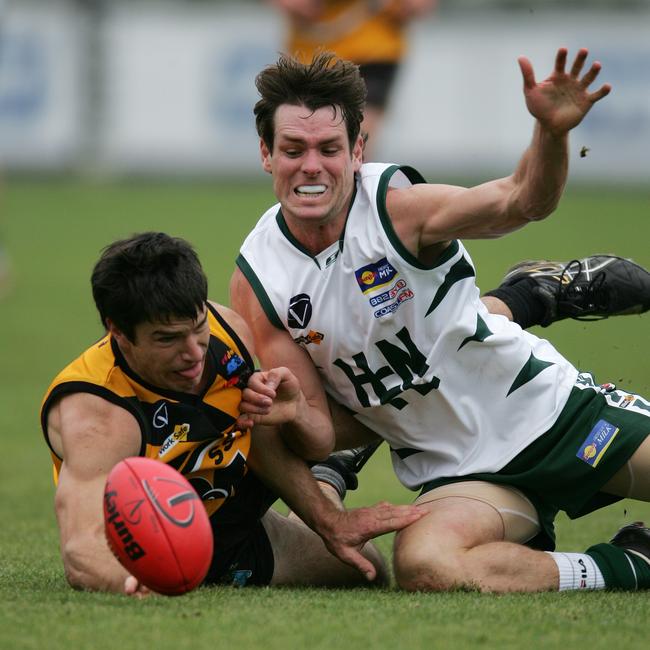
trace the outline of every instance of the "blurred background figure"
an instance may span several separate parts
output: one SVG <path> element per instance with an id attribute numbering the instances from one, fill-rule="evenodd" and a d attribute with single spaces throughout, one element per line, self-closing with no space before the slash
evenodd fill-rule
<path id="1" fill-rule="evenodd" d="M 316 51 L 322 50 L 334 52 L 339 57 L 357 63 L 368 88 L 368 94 L 362 130 L 368 137 L 364 154 L 365 161 L 372 161 L 378 132 L 382 123 L 398 71 L 407 51 L 407 29 L 410 22 L 436 8 L 439 0 L 269 0 L 269 2 L 283 12 L 288 20 L 288 32 L 284 51 L 307 63 Z"/>

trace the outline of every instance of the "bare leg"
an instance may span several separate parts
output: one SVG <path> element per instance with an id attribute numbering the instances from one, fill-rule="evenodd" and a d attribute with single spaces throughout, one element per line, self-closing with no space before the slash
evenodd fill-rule
<path id="1" fill-rule="evenodd" d="M 614 495 L 646 501 L 650 501 L 650 436 L 640 446 L 624 467 L 603 487 L 603 491 Z"/>
<path id="2" fill-rule="evenodd" d="M 263 524 L 272 545 L 275 564 L 271 585 L 313 585 L 337 587 L 358 586 L 385 586 L 389 581 L 388 571 L 385 561 L 378 549 L 370 542 L 365 545 L 363 553 L 377 568 L 377 578 L 370 584 L 360 572 L 335 558 L 326 548 L 321 538 L 310 529 L 292 512 L 286 518 L 271 509 L 263 518 Z M 326 484 L 320 484 L 325 494 L 341 508 L 343 507 L 335 490 Z"/>
<path id="3" fill-rule="evenodd" d="M 436 489 L 417 500 L 429 510 L 428 515 L 397 534 L 394 555 L 396 578 L 399 586 L 410 591 L 439 591 L 462 588 L 493 592 L 533 592 L 559 589 L 559 575 L 557 565 L 547 553 L 529 549 L 521 544 L 530 538 L 530 527 L 519 541 L 515 538 L 522 535 L 504 515 L 517 500 L 516 494 L 498 486 L 490 486 L 498 491 L 503 489 L 504 501 L 491 495 L 485 500 L 471 497 L 451 496 L 422 503 L 436 495 Z M 527 517 L 531 511 L 529 502 L 522 496 L 516 508 Z"/>

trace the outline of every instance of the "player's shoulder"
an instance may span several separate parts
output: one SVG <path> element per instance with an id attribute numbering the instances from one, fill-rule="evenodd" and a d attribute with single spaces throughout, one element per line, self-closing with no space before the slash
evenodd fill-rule
<path id="1" fill-rule="evenodd" d="M 224 320 L 230 324 L 238 322 L 241 317 L 232 309 L 220 303 L 210 300 L 208 302 L 211 309 L 210 310 L 213 316 L 222 317 L 220 318 Z"/>
<path id="2" fill-rule="evenodd" d="M 215 302 L 209 301 L 210 306 L 214 315 L 216 313 L 220 319 L 234 335 L 241 340 L 243 344 L 249 351 L 252 350 L 252 338 L 249 327 L 242 316 L 231 308 Z"/>
<path id="3" fill-rule="evenodd" d="M 115 364 L 115 356 L 112 348 L 110 335 L 106 334 L 69 363 L 56 375 L 48 390 L 48 394 L 56 385 L 72 382 L 87 382 L 103 386 L 109 383 Z"/>

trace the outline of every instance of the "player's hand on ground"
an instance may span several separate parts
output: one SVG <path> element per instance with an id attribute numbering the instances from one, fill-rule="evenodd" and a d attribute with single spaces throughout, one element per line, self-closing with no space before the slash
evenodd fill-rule
<path id="1" fill-rule="evenodd" d="M 524 81 L 524 94 L 529 112 L 545 127 L 556 135 L 562 135 L 579 124 L 594 104 L 608 94 L 612 87 L 606 83 L 592 93 L 588 87 L 596 80 L 602 65 L 598 62 L 594 62 L 585 74 L 581 75 L 588 53 L 587 49 L 583 48 L 578 51 L 570 70 L 566 72 L 567 48 L 560 48 L 557 53 L 554 70 L 548 78 L 540 82 L 536 82 L 532 64 L 526 57 L 519 57 L 518 61 Z"/>
<path id="2" fill-rule="evenodd" d="M 155 593 L 148 588 L 132 575 L 126 577 L 124 584 L 124 593 L 129 596 L 140 599 L 147 597 Z"/>
<path id="3" fill-rule="evenodd" d="M 415 505 L 394 505 L 384 501 L 373 506 L 339 511 L 336 517 L 332 518 L 330 530 L 320 532 L 328 550 L 342 561 L 357 568 L 370 582 L 376 578 L 376 570 L 373 564 L 362 555 L 361 551 L 366 542 L 373 538 L 383 534 L 401 530 L 427 514 L 425 509 Z"/>
<path id="4" fill-rule="evenodd" d="M 251 428 L 254 424 L 277 425 L 294 421 L 303 397 L 298 379 L 288 368 L 278 367 L 270 370 L 256 372 L 251 375 L 246 388 L 242 391 L 242 400 L 240 404 L 240 415 L 236 424 L 241 428 Z"/>

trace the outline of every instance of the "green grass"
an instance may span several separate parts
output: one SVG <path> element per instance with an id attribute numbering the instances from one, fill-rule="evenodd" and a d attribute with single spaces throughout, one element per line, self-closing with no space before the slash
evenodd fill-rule
<path id="1" fill-rule="evenodd" d="M 0 528 L 0 649 L 139 648 L 360 648 L 489 648 L 640 647 L 647 641 L 643 622 L 650 612 L 647 594 L 584 593 L 492 596 L 473 593 L 405 594 L 393 590 L 243 589 L 201 589 L 179 599 L 156 598 L 141 602 L 113 595 L 78 593 L 67 588 L 59 559 L 49 458 L 40 434 L 38 415 L 40 399 L 54 373 L 102 333 L 90 296 L 89 274 L 101 248 L 115 238 L 152 228 L 188 238 L 196 245 L 210 279 L 212 299 L 227 303 L 227 285 L 240 241 L 272 199 L 269 184 L 89 185 L 71 181 L 30 182 L 14 180 L 4 189 L 0 229 L 14 265 L 14 290 L 0 302 L 0 428 L 4 450 L 0 460 L 0 482 L 3 524 Z M 509 265 L 524 258 L 547 257 L 565 259 L 596 252 L 617 252 L 650 266 L 648 209 L 650 192 L 638 190 L 577 189 L 568 192 L 555 216 L 500 240 L 466 242 L 479 270 L 479 284 L 484 290 L 496 285 Z M 650 395 L 648 364 L 648 317 L 633 316 L 594 323 L 563 322 L 535 333 L 547 336 L 577 365 L 605 379 Z M 650 518 L 650 505 L 625 501 L 575 522 L 559 517 L 558 536 L 561 549 L 578 551 L 604 539 L 626 520 Z M 349 504 L 358 505 L 387 499 L 405 503 L 413 497 L 395 481 L 385 448 L 364 469 L 359 490 L 350 495 Z M 379 539 L 378 544 L 389 555 L 391 536 Z"/>

